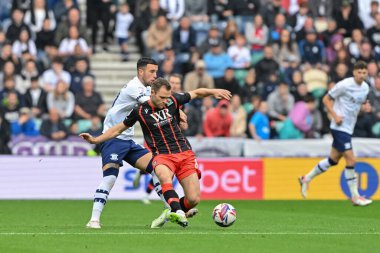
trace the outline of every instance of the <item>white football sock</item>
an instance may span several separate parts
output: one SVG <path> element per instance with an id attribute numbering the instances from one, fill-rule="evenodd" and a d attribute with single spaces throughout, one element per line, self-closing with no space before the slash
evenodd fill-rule
<path id="1" fill-rule="evenodd" d="M 354 197 L 358 197 L 360 196 L 358 192 L 357 178 L 356 177 L 355 171 L 352 167 L 351 169 L 346 168 L 344 172 L 345 173 L 345 177 L 347 181 L 347 183 L 349 187 L 350 193 L 351 191 L 351 195 L 354 199 Z"/>
<path id="2" fill-rule="evenodd" d="M 305 175 L 304 179 L 308 182 L 310 181 L 316 176 L 322 173 L 327 171 L 332 165 L 330 163 L 328 158 L 321 160 L 309 173 Z"/>
<path id="3" fill-rule="evenodd" d="M 164 203 L 166 208 L 170 208 L 170 206 L 166 201 L 164 197 L 162 192 L 162 188 L 158 178 L 155 173 L 154 171 L 151 173 L 153 181 L 154 189 L 158 195 Z"/>
<path id="4" fill-rule="evenodd" d="M 96 192 L 94 196 L 94 200 L 92 213 L 91 220 L 95 220 L 99 221 L 103 209 L 106 203 L 110 192 L 115 183 L 117 177 L 113 175 L 108 175 L 110 176 L 103 177 L 103 178 L 99 186 L 96 191 Z"/>

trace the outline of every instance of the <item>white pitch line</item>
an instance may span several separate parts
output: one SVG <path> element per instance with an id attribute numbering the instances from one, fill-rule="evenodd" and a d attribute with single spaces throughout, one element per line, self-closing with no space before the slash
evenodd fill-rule
<path id="1" fill-rule="evenodd" d="M 35 232 L 37 233 L 29 232 L 0 232 L 0 236 L 17 236 L 39 235 L 43 236 L 68 235 L 87 235 L 91 236 L 102 235 L 260 235 L 266 235 L 270 236 L 283 235 L 380 235 L 380 232 L 193 232 L 179 231 L 177 232 L 99 232 L 95 233 L 91 232 L 86 233 L 82 232 Z"/>

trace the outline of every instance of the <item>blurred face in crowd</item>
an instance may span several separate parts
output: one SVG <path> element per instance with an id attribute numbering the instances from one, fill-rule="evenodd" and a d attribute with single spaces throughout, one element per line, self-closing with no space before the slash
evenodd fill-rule
<path id="1" fill-rule="evenodd" d="M 52 64 L 52 68 L 55 73 L 60 73 L 63 69 L 63 64 L 58 62 L 53 62 Z"/>
<path id="2" fill-rule="evenodd" d="M 236 42 L 237 46 L 241 48 L 241 47 L 245 46 L 246 42 L 246 40 L 244 36 L 243 35 L 239 35 L 237 36 L 236 37 Z"/>
<path id="3" fill-rule="evenodd" d="M 38 89 L 39 88 L 39 84 L 38 80 L 34 80 L 32 81 L 31 82 L 31 89 Z"/>
<path id="4" fill-rule="evenodd" d="M 170 82 L 172 92 L 177 93 L 181 92 L 181 79 L 179 77 L 175 76 L 170 76 L 169 80 L 169 84 Z"/>
<path id="5" fill-rule="evenodd" d="M 307 41 L 312 43 L 315 42 L 317 37 L 315 32 L 308 32 L 306 36 L 306 39 Z"/>
<path id="6" fill-rule="evenodd" d="M 49 110 L 49 119 L 53 122 L 58 122 L 59 118 L 59 114 L 57 109 L 55 108 L 53 108 Z"/>
<path id="7" fill-rule="evenodd" d="M 8 89 L 9 90 L 14 90 L 15 88 L 15 83 L 13 78 L 8 78 L 10 79 L 6 79 L 4 82 L 4 88 Z"/>
<path id="8" fill-rule="evenodd" d="M 299 9 L 299 11 L 300 15 L 304 16 L 308 13 L 309 9 L 307 4 L 302 4 Z"/>
<path id="9" fill-rule="evenodd" d="M 288 85 L 284 83 L 282 83 L 278 86 L 278 90 L 281 97 L 286 97 L 288 94 Z"/>
<path id="10" fill-rule="evenodd" d="M 180 26 L 182 30 L 187 30 L 190 28 L 191 22 L 190 24 L 190 19 L 187 17 L 183 17 L 180 22 Z"/>
<path id="11" fill-rule="evenodd" d="M 357 83 L 359 84 L 363 82 L 367 77 L 368 73 L 367 69 L 355 69 L 353 72 L 354 78 L 356 82 Z"/>
<path id="12" fill-rule="evenodd" d="M 272 47 L 268 46 L 267 45 L 264 49 L 264 58 L 268 59 L 272 59 L 273 57 L 273 52 Z"/>
<path id="13" fill-rule="evenodd" d="M 225 105 L 221 106 L 219 111 L 221 116 L 224 117 L 229 113 L 229 106 Z"/>
<path id="14" fill-rule="evenodd" d="M 368 71 L 368 75 L 371 76 L 377 76 L 378 72 L 378 68 L 376 63 L 375 62 L 371 62 L 369 63 L 368 63 L 367 67 Z"/>
<path id="15" fill-rule="evenodd" d="M 211 97 L 205 97 L 204 99 L 203 97 L 202 106 L 207 110 L 211 108 L 213 108 L 213 101 Z"/>
<path id="16" fill-rule="evenodd" d="M 275 18 L 275 25 L 276 27 L 281 28 L 285 26 L 286 20 L 284 15 L 282 14 L 277 14 Z"/>
<path id="17" fill-rule="evenodd" d="M 3 59 L 5 59 L 9 57 L 12 53 L 12 46 L 8 44 L 5 44 L 2 49 L 2 53 L 1 54 Z"/>
<path id="18" fill-rule="evenodd" d="M 9 92 L 7 96 L 8 104 L 8 108 L 15 108 L 17 106 L 18 102 L 18 98 L 16 93 L 14 92 L 10 92 L 10 94 Z"/>
<path id="19" fill-rule="evenodd" d="M 34 0 L 34 8 L 37 9 L 44 9 L 45 7 L 45 0 Z"/>
<path id="20" fill-rule="evenodd" d="M 14 22 L 18 24 L 22 23 L 24 14 L 23 13 L 21 10 L 17 9 L 15 9 L 12 14 L 12 18 Z"/>
<path id="21" fill-rule="evenodd" d="M 164 73 L 169 74 L 173 72 L 174 66 L 174 62 L 171 60 L 165 60 L 162 64 L 162 70 Z"/>
<path id="22" fill-rule="evenodd" d="M 338 27 L 337 26 L 335 19 L 329 19 L 328 21 L 328 25 L 327 30 L 331 32 L 336 31 L 334 30 Z"/>
<path id="23" fill-rule="evenodd" d="M 28 30 L 23 29 L 20 33 L 19 38 L 21 42 L 27 43 L 29 39 L 29 35 L 27 31 Z"/>
<path id="24" fill-rule="evenodd" d="M 237 110 L 241 105 L 241 100 L 239 95 L 233 95 L 231 99 L 231 106 L 233 110 Z"/>
<path id="25" fill-rule="evenodd" d="M 91 77 L 86 77 L 85 79 L 84 77 L 82 88 L 83 86 L 83 90 L 85 93 L 89 93 L 93 92 L 94 85 L 93 81 Z"/>
<path id="26" fill-rule="evenodd" d="M 357 43 L 360 43 L 362 41 L 363 37 L 362 33 L 360 29 L 354 29 L 352 32 L 352 40 Z"/>
<path id="27" fill-rule="evenodd" d="M 258 109 L 261 113 L 266 114 L 268 111 L 268 107 L 267 102 L 263 101 L 261 103 L 260 101 L 259 109 Z"/>
<path id="28" fill-rule="evenodd" d="M 124 4 L 120 5 L 120 12 L 124 14 L 128 13 L 129 11 L 129 6 L 127 4 Z"/>
<path id="29" fill-rule="evenodd" d="M 25 66 L 25 69 L 28 73 L 32 73 L 36 71 L 36 65 L 34 61 L 28 61 Z"/>
<path id="30" fill-rule="evenodd" d="M 56 86 L 56 93 L 59 94 L 64 94 L 67 90 L 68 85 L 63 81 L 59 81 Z"/>
<path id="31" fill-rule="evenodd" d="M 339 63 L 337 66 L 335 72 L 336 70 L 337 75 L 341 78 L 342 78 L 346 77 L 348 70 L 347 66 L 345 65 L 347 64 Z"/>
<path id="32" fill-rule="evenodd" d="M 71 26 L 69 30 L 69 35 L 70 39 L 77 39 L 79 38 L 79 34 L 78 29 L 76 26 Z"/>
<path id="33" fill-rule="evenodd" d="M 281 32 L 281 36 L 280 38 L 282 43 L 285 44 L 289 42 L 290 38 L 290 33 L 287 29 L 283 29 Z"/>
<path id="34" fill-rule="evenodd" d="M 214 28 L 211 28 L 209 31 L 209 38 L 217 38 L 219 37 L 219 33 L 218 29 Z"/>
<path id="35" fill-rule="evenodd" d="M 220 45 L 214 45 L 216 46 L 212 46 L 211 49 L 211 53 L 215 55 L 218 55 L 222 53 L 222 49 Z"/>
<path id="36" fill-rule="evenodd" d="M 298 84 L 302 82 L 302 73 L 299 71 L 294 71 L 292 77 L 293 83 Z"/>
<path id="37" fill-rule="evenodd" d="M 263 17 L 260 15 L 256 15 L 254 18 L 254 26 L 257 27 L 261 27 L 263 24 Z"/>
<path id="38" fill-rule="evenodd" d="M 149 85 L 149 87 L 152 83 L 157 77 L 158 66 L 156 65 L 151 64 L 147 64 L 145 67 L 141 68 L 138 69 L 138 76 L 140 80 L 144 85 Z"/>
<path id="39" fill-rule="evenodd" d="M 75 9 L 77 8 L 74 8 L 70 9 L 70 10 L 68 14 L 68 18 L 69 22 L 71 25 L 75 25 L 79 23 L 80 18 L 80 14 L 79 10 Z"/>
<path id="40" fill-rule="evenodd" d="M 360 54 L 365 57 L 369 57 L 371 54 L 371 49 L 372 51 L 370 43 L 366 42 L 364 43 L 362 43 L 361 47 Z"/>
<path id="41" fill-rule="evenodd" d="M 380 13 L 379 13 L 377 15 L 376 13 L 375 19 L 377 28 L 378 27 L 380 27 Z"/>
<path id="42" fill-rule="evenodd" d="M 308 30 L 313 29 L 314 25 L 314 23 L 313 18 L 309 17 L 307 17 L 304 24 L 304 30 Z"/>
<path id="43" fill-rule="evenodd" d="M 156 21 L 156 25 L 158 29 L 166 29 L 167 27 L 167 20 L 165 16 L 159 16 Z"/>
<path id="44" fill-rule="evenodd" d="M 300 83 L 297 87 L 297 92 L 300 96 L 304 96 L 308 93 L 306 84 L 304 83 Z"/>
<path id="45" fill-rule="evenodd" d="M 158 11 L 160 7 L 159 2 L 158 0 L 150 0 L 150 2 L 149 7 L 152 12 L 156 12 Z"/>
<path id="46" fill-rule="evenodd" d="M 13 75 L 15 71 L 15 67 L 13 63 L 14 62 L 8 61 L 4 64 L 3 70 L 5 75 Z"/>
<path id="47" fill-rule="evenodd" d="M 229 68 L 225 70 L 225 76 L 224 74 L 225 80 L 230 81 L 234 78 L 234 70 Z"/>
<path id="48" fill-rule="evenodd" d="M 87 70 L 87 62 L 84 60 L 79 60 L 78 62 L 77 60 L 75 67 L 77 71 L 81 73 L 85 73 Z"/>
<path id="49" fill-rule="evenodd" d="M 380 77 L 377 77 L 375 80 L 375 87 L 376 91 L 379 91 L 380 93 Z"/>

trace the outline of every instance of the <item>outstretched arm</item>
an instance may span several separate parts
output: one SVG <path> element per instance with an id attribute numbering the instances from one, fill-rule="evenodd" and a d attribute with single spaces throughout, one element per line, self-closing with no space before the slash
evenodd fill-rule
<path id="1" fill-rule="evenodd" d="M 213 96 L 218 99 L 225 99 L 230 100 L 232 96 L 230 91 L 223 89 L 213 89 L 201 88 L 189 92 L 191 99 L 207 97 L 208 96 Z"/>
<path id="2" fill-rule="evenodd" d="M 122 133 L 124 131 L 130 127 L 126 127 L 123 122 L 122 122 L 118 124 L 109 129 L 104 133 L 99 136 L 95 137 L 88 133 L 83 133 L 79 135 L 81 137 L 88 142 L 92 144 L 99 144 L 106 141 L 116 137 Z"/>

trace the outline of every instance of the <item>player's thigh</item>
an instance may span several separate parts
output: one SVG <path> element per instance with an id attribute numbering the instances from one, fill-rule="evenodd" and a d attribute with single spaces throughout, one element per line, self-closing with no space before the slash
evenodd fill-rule
<path id="1" fill-rule="evenodd" d="M 155 173 L 158 178 L 160 181 L 161 185 L 165 184 L 172 183 L 172 179 L 174 175 L 174 173 L 170 167 L 168 165 L 164 164 L 159 164 L 155 166 Z"/>
<path id="2" fill-rule="evenodd" d="M 110 140 L 103 143 L 102 144 L 100 148 L 102 159 L 103 170 L 105 170 L 109 168 L 118 168 L 122 166 L 124 157 L 128 154 L 130 145 L 128 142 L 114 138 Z"/>
<path id="3" fill-rule="evenodd" d="M 344 157 L 346 162 L 346 166 L 351 166 L 352 168 L 355 164 L 355 157 L 354 153 L 352 149 L 348 150 L 347 150 L 343 153 L 343 157 Z"/>
<path id="4" fill-rule="evenodd" d="M 198 203 L 200 199 L 200 183 L 198 175 L 196 172 L 194 172 L 181 180 L 180 183 L 184 191 L 185 196 L 188 201 Z"/>
<path id="5" fill-rule="evenodd" d="M 150 153 L 147 153 L 143 155 L 139 158 L 136 161 L 134 165 L 134 167 L 139 169 L 145 171 L 149 164 L 152 158 L 152 153 L 148 152 Z"/>
<path id="6" fill-rule="evenodd" d="M 332 147 L 330 153 L 330 158 L 337 163 L 338 163 L 341 158 L 343 154 L 336 149 L 337 148 Z"/>
<path id="7" fill-rule="evenodd" d="M 140 145 L 135 143 L 136 142 L 131 141 L 131 143 L 129 151 L 124 160 L 134 167 L 146 172 L 146 168 L 148 167 L 149 163 L 152 158 L 152 154 L 146 149 Z"/>

